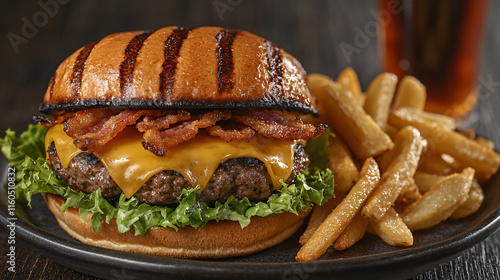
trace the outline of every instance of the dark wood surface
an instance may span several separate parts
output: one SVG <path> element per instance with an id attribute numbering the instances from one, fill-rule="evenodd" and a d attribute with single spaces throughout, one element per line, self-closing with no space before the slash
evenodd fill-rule
<path id="1" fill-rule="evenodd" d="M 309 73 L 318 72 L 334 77 L 347 66 L 353 67 L 358 74 L 363 88 L 381 71 L 377 36 L 370 37 L 367 44 L 359 52 L 347 57 L 340 48 L 342 42 L 354 44 L 355 28 L 363 28 L 374 19 L 373 13 L 377 12 L 376 1 L 252 1 L 247 0 L 193 1 L 59 1 L 66 4 L 46 0 L 41 2 L 59 3 L 50 7 L 51 14 L 44 19 L 43 15 L 37 18 L 40 27 L 25 32 L 28 36 L 16 48 L 9 39 L 9 34 L 21 35 L 26 21 L 32 22 L 45 9 L 36 1 L 16 1 L 2 2 L 0 17 L 0 108 L 1 115 L 0 132 L 10 127 L 18 131 L 23 130 L 35 114 L 53 72 L 60 62 L 78 48 L 110 33 L 138 29 L 155 29 L 170 25 L 182 25 L 192 27 L 210 25 L 247 30 L 271 40 L 298 58 Z M 487 15 L 480 76 L 481 85 L 478 105 L 461 125 L 478 127 L 478 132 L 494 140 L 498 148 L 500 144 L 500 113 L 497 107 L 500 103 L 500 59 L 498 53 L 500 46 L 500 1 L 491 1 Z M 413 279 L 500 279 L 500 231 L 473 247 L 462 255 Z M 4 227 L 0 227 L 0 279 L 95 279 L 66 268 L 42 256 L 21 239 L 16 241 L 16 274 L 7 271 L 8 235 Z M 213 3 L 226 4 L 229 9 L 218 13 Z"/>

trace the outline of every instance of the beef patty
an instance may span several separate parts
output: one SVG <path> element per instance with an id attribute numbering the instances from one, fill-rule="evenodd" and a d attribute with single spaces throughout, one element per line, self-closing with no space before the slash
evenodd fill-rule
<path id="1" fill-rule="evenodd" d="M 263 162 L 255 158 L 243 157 L 228 160 L 221 162 L 203 191 L 198 196 L 198 200 L 202 200 L 212 206 L 216 201 L 224 202 L 232 195 L 239 199 L 246 197 L 251 201 L 259 201 L 266 200 L 272 193 L 273 185 L 269 174 Z M 111 177 L 102 163 L 97 157 L 90 153 L 83 152 L 72 159 L 67 168 L 63 168 L 53 142 L 48 151 L 51 167 L 59 179 L 66 181 L 75 190 L 90 193 L 100 188 L 103 197 L 110 198 L 122 194 L 121 190 Z M 153 175 L 134 195 L 142 202 L 153 205 L 170 205 L 175 204 L 183 189 L 194 187 L 180 173 L 170 170 L 166 170 Z M 286 182 L 291 184 L 298 174 L 308 167 L 309 161 L 302 145 L 297 145 L 294 157 L 292 172 Z"/>

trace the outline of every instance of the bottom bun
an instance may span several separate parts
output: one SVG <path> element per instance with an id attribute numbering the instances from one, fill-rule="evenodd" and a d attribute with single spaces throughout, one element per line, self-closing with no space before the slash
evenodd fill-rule
<path id="1" fill-rule="evenodd" d="M 239 223 L 235 221 L 208 222 L 200 231 L 190 226 L 184 227 L 177 230 L 166 227 L 154 227 L 149 229 L 146 234 L 135 236 L 133 227 L 129 232 L 119 234 L 116 222 L 113 218 L 109 224 L 102 222 L 100 228 L 100 232 L 93 232 L 91 225 L 79 216 L 77 208 L 69 208 L 64 212 L 59 211 L 65 200 L 50 194 L 44 194 L 44 198 L 49 208 L 55 216 L 61 228 L 75 238 L 86 244 L 105 248 L 142 254 L 181 258 L 221 258 L 247 255 L 277 245 L 293 235 L 302 224 L 309 211 L 301 212 L 297 215 L 290 213 L 275 214 L 265 217 L 252 217 L 249 225 L 242 229 Z M 89 222 L 92 214 L 88 213 L 87 219 Z"/>

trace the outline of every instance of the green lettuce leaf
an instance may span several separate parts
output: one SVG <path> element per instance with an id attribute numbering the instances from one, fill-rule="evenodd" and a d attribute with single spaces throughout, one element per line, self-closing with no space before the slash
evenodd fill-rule
<path id="1" fill-rule="evenodd" d="M 311 163 L 309 168 L 314 169 L 316 168 L 321 169 L 325 169 L 329 167 L 329 163 L 328 158 L 330 154 L 329 145 L 329 141 L 330 137 L 336 137 L 328 128 L 323 134 L 316 138 L 308 140 L 305 150 L 309 158 Z"/>
<path id="2" fill-rule="evenodd" d="M 6 135 L 2 140 L 0 137 L 0 144 L 2 153 L 6 156 L 9 161 L 9 165 L 12 166 L 20 167 L 26 156 L 36 159 L 40 157 L 45 157 L 45 145 L 44 140 L 48 128 L 41 125 L 32 125 L 30 124 L 25 132 L 22 133 L 19 139 L 15 137 L 15 132 L 9 129 L 6 131 Z"/>
<path id="3" fill-rule="evenodd" d="M 93 230 L 97 232 L 102 222 L 109 223 L 114 217 L 118 226 L 118 231 L 122 233 L 128 231 L 133 227 L 136 235 L 144 234 L 149 228 L 157 226 L 176 228 L 190 226 L 200 229 L 209 221 L 231 220 L 240 222 L 241 227 L 247 226 L 253 216 L 263 217 L 276 213 L 306 211 L 314 204 L 323 204 L 334 196 L 334 175 L 332 170 L 315 168 L 305 171 L 297 177 L 295 183 L 288 185 L 282 181 L 282 189 L 270 196 L 266 202 L 251 202 L 247 198 L 239 200 L 232 196 L 224 203 L 216 203 L 213 207 L 196 200 L 196 193 L 200 187 L 183 190 L 179 198 L 179 203 L 176 207 L 156 206 L 140 203 L 138 199 L 134 197 L 127 199 L 123 193 L 117 202 L 111 203 L 102 197 L 99 189 L 89 195 L 75 190 L 68 186 L 65 182 L 58 180 L 45 158 L 44 145 L 44 136 L 47 130 L 39 125 L 31 126 L 16 140 L 14 132 L 8 130 L 5 138 L 1 139 L 2 151 L 9 160 L 11 165 L 19 169 L 16 190 L 18 197 L 26 200 L 29 206 L 33 195 L 44 192 L 66 197 L 66 202 L 60 210 L 64 211 L 70 207 L 77 207 L 82 218 L 86 220 L 87 214 L 92 213 L 91 223 Z"/>

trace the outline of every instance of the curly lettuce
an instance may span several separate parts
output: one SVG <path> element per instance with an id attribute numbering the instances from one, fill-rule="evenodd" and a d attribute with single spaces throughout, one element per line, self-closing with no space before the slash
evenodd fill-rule
<path id="1" fill-rule="evenodd" d="M 70 187 L 63 181 L 58 179 L 45 158 L 44 140 L 47 129 L 40 125 L 30 125 L 27 131 L 23 132 L 18 140 L 15 136 L 15 132 L 7 130 L 5 138 L 0 140 L 1 149 L 11 165 L 20 171 L 17 175 L 16 193 L 19 200 L 25 200 L 30 208 L 32 196 L 41 193 L 49 193 L 66 198 L 66 202 L 61 208 L 61 212 L 70 207 L 77 207 L 82 218 L 87 221 L 87 213 L 93 213 L 90 222 L 94 231 L 98 232 L 102 222 L 109 223 L 111 219 L 115 219 L 120 233 L 128 232 L 133 226 L 136 235 L 144 234 L 149 228 L 158 226 L 175 228 L 190 226 L 200 229 L 210 221 L 230 220 L 239 222 L 242 228 L 250 223 L 251 217 L 256 216 L 264 217 L 276 213 L 306 211 L 314 204 L 323 204 L 334 196 L 334 174 L 331 170 L 314 167 L 299 174 L 293 185 L 282 182 L 282 189 L 270 196 L 267 201 L 259 202 L 251 202 L 246 198 L 239 200 L 232 196 L 224 203 L 217 202 L 214 206 L 210 206 L 203 202 L 196 200 L 196 194 L 200 186 L 183 190 L 179 198 L 179 203 L 176 207 L 154 206 L 142 203 L 135 197 L 128 199 L 122 193 L 117 202 L 110 202 L 101 196 L 100 189 L 88 194 L 77 191 Z M 320 139 L 323 148 L 328 140 L 328 136 Z"/>

